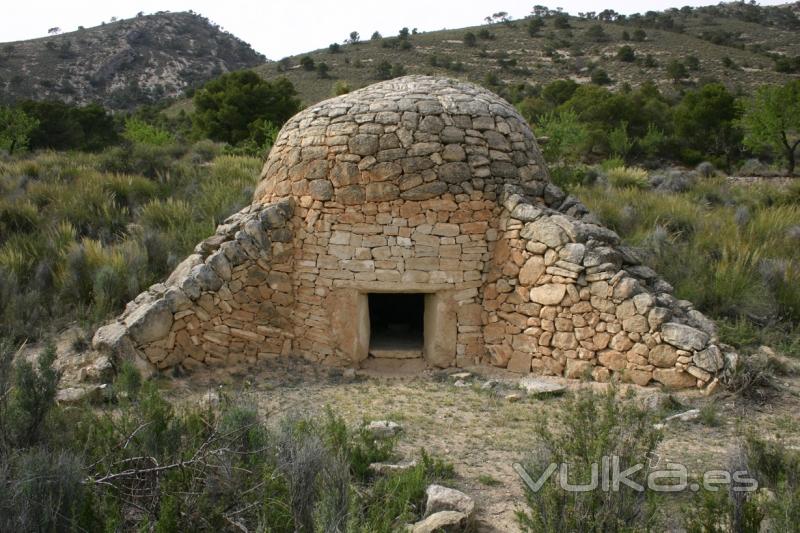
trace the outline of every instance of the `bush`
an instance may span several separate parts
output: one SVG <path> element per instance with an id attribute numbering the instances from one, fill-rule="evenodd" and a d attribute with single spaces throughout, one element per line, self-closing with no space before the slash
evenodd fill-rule
<path id="1" fill-rule="evenodd" d="M 705 178 L 710 178 L 714 176 L 716 172 L 716 170 L 713 164 L 708 162 L 700 162 L 695 169 L 697 173 L 701 176 Z"/>
<path id="2" fill-rule="evenodd" d="M 645 189 L 649 187 L 648 174 L 646 170 L 639 167 L 627 167 L 621 166 L 608 170 L 606 176 L 609 183 L 613 186 L 619 188 L 627 188 L 629 187 L 641 189 Z"/>
<path id="3" fill-rule="evenodd" d="M 315 68 L 315 64 L 314 59 L 307 55 L 300 58 L 300 64 L 303 69 L 307 71 L 313 71 Z"/>
<path id="4" fill-rule="evenodd" d="M 338 96 L 349 93 L 353 90 L 351 86 L 347 81 L 339 80 L 334 84 L 333 93 L 334 96 Z"/>
<path id="5" fill-rule="evenodd" d="M 605 70 L 599 68 L 595 68 L 591 74 L 591 82 L 596 85 L 600 85 L 601 86 L 610 84 L 612 80 L 611 79 L 608 74 Z"/>
<path id="6" fill-rule="evenodd" d="M 567 29 L 571 27 L 569 20 L 569 16 L 560 12 L 553 17 L 553 27 L 557 29 Z"/>
<path id="7" fill-rule="evenodd" d="M 176 140 L 168 131 L 149 124 L 142 120 L 132 117 L 126 120 L 125 125 L 124 138 L 131 142 L 157 146 L 164 146 L 172 143 Z"/>
<path id="8" fill-rule="evenodd" d="M 404 523 L 414 521 L 424 507 L 426 487 L 432 483 L 439 483 L 453 477 L 453 465 L 431 458 L 423 449 L 420 454 L 420 462 L 413 468 L 378 479 L 370 492 L 366 497 L 359 516 L 359 521 L 367 531 L 383 532 L 388 533 L 395 531 Z"/>
<path id="9" fill-rule="evenodd" d="M 692 189 L 694 185 L 694 181 L 691 176 L 684 172 L 680 171 L 665 171 L 667 172 L 652 174 L 649 179 L 649 186 L 658 192 L 679 193 L 686 192 Z"/>
<path id="10" fill-rule="evenodd" d="M 54 346 L 50 345 L 39 355 L 36 368 L 28 361 L 21 359 L 14 364 L 13 375 L 9 376 L 7 370 L 0 370 L 0 455 L 4 455 L 14 448 L 28 448 L 38 443 L 41 438 L 46 417 L 54 401 L 59 374 L 51 367 L 56 355 Z M 8 344 L 0 345 L 0 366 L 8 369 L 11 365 L 12 350 Z"/>
<path id="11" fill-rule="evenodd" d="M 69 451 L 51 452 L 45 449 L 36 448 L 29 450 L 21 451 L 0 460 L 0 531 L 51 531 L 96 530 L 100 525 L 93 514 L 100 510 L 94 508 L 91 492 L 81 484 L 83 474 L 80 456 Z"/>
<path id="12" fill-rule="evenodd" d="M 751 189 L 737 201 L 731 198 L 722 179 L 713 178 L 691 185 L 691 178 L 671 173 L 656 174 L 651 182 L 658 191 L 687 190 L 666 195 L 635 188 L 576 187 L 571 190 L 606 224 L 619 233 L 627 244 L 640 247 L 648 265 L 664 276 L 676 288 L 676 296 L 693 302 L 699 310 L 717 318 L 727 317 L 734 321 L 740 316 L 759 324 L 786 324 L 782 328 L 792 331 L 791 323 L 797 299 L 795 275 L 791 267 L 790 237 L 786 228 L 798 223 L 797 214 L 790 207 L 773 205 L 784 200 L 755 188 Z M 735 209 L 730 205 L 735 202 L 750 206 L 750 220 L 741 226 L 735 219 Z M 679 264 L 673 260 L 676 256 L 684 258 Z"/>
<path id="13" fill-rule="evenodd" d="M 787 448 L 780 440 L 767 440 L 749 433 L 742 444 L 737 446 L 730 455 L 728 472 L 743 472 L 747 480 L 732 476 L 734 482 L 728 491 L 702 492 L 700 501 L 688 506 L 684 521 L 687 532 L 766 531 L 794 531 L 800 517 L 800 454 Z M 752 487 L 752 480 L 757 480 L 758 491 L 735 490 Z"/>
<path id="14" fill-rule="evenodd" d="M 618 49 L 616 56 L 619 61 L 626 62 L 635 62 L 636 58 L 635 52 L 633 48 L 627 45 L 624 45 Z"/>
<path id="15" fill-rule="evenodd" d="M 583 391 L 566 400 L 564 408 L 552 421 L 559 429 L 555 432 L 545 416 L 540 417 L 534 430 L 538 443 L 524 470 L 535 480 L 550 464 L 569 465 L 569 480 L 573 483 L 584 483 L 588 481 L 593 464 L 599 467 L 604 458 L 619 457 L 620 471 L 641 462 L 654 451 L 661 438 L 659 431 L 654 429 L 651 415 L 631 402 L 618 397 L 614 388 L 601 396 L 590 391 Z M 626 531 L 633 528 L 650 526 L 654 516 L 654 509 L 648 505 L 646 492 L 639 492 L 622 485 L 619 491 L 605 491 L 601 490 L 567 493 L 557 483 L 558 476 L 554 474 L 537 493 L 526 487 L 525 491 L 528 510 L 516 512 L 519 524 L 526 531 L 560 532 L 575 531 Z M 643 468 L 630 477 L 631 481 L 644 485 L 650 468 L 647 462 Z"/>
<path id="16" fill-rule="evenodd" d="M 55 385 L 51 350 L 41 356 L 37 371 L 22 363 L 11 371 L 11 349 L 7 344 L 0 348 L 0 528 L 4 531 L 79 530 L 102 531 L 178 531 L 231 528 L 264 531 L 394 531 L 405 522 L 419 520 L 426 486 L 454 476 L 452 466 L 421 452 L 420 462 L 413 470 L 375 479 L 360 474 L 369 462 L 393 456 L 394 441 L 377 441 L 362 428 L 353 430 L 329 411 L 325 418 L 288 417 L 271 430 L 252 405 L 223 395 L 219 406 L 175 408 L 162 397 L 154 381 L 143 382 L 131 365 L 123 367 L 113 388 L 121 409 L 78 406 L 63 411 L 53 405 Z"/>
<path id="17" fill-rule="evenodd" d="M 588 27 L 585 32 L 586 37 L 590 40 L 596 42 L 604 42 L 609 40 L 609 37 L 604 30 L 602 26 L 598 24 L 595 24 Z"/>
<path id="18" fill-rule="evenodd" d="M 579 122 L 576 114 L 570 110 L 554 113 L 549 113 L 540 118 L 540 122 L 536 130 L 537 134 L 548 138 L 542 149 L 544 157 L 549 161 L 563 164 L 577 161 L 584 150 L 588 137 L 588 133 L 584 126 Z"/>

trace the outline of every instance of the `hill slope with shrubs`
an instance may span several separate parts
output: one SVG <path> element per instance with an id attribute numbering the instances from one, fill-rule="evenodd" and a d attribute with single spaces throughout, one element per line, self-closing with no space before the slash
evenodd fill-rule
<path id="1" fill-rule="evenodd" d="M 347 38 L 345 44 L 334 43 L 328 48 L 286 58 L 258 67 L 257 72 L 268 78 L 287 76 L 296 87 L 305 104 L 309 105 L 334 94 L 407 73 L 447 75 L 481 83 L 514 102 L 534 85 L 567 78 L 583 83 L 596 83 L 618 88 L 628 84 L 635 86 L 651 80 L 661 88 L 678 92 L 682 86 L 713 80 L 724 82 L 731 90 L 744 92 L 764 83 L 780 84 L 795 78 L 800 70 L 800 24 L 796 4 L 780 7 L 769 7 L 732 3 L 698 8 L 685 8 L 627 16 L 608 10 L 571 16 L 539 6 L 526 19 L 510 20 L 502 12 L 486 18 L 493 22 L 480 26 L 419 33 L 404 27 L 397 36 L 368 35 L 369 28 L 349 28 L 365 32 Z"/>
<path id="2" fill-rule="evenodd" d="M 112 109 L 126 109 L 180 95 L 225 72 L 256 66 L 264 62 L 265 58 L 243 41 L 221 29 L 202 16 L 190 12 L 174 13 L 161 12 L 153 15 L 145 15 L 61 34 L 59 28 L 51 28 L 52 35 L 38 39 L 0 44 L 0 100 L 5 103 L 28 99 L 40 100 L 51 99 L 75 104 L 98 103 Z"/>

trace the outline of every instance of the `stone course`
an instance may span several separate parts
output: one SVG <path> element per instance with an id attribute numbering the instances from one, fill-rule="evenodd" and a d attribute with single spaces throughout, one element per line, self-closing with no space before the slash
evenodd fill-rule
<path id="1" fill-rule="evenodd" d="M 713 323 L 687 303 L 672 297 L 672 287 L 648 268 L 579 202 L 551 183 L 532 132 L 513 106 L 479 86 L 442 78 L 410 76 L 377 84 L 312 106 L 286 122 L 266 162 L 251 205 L 228 219 L 181 264 L 165 283 L 156 285 L 135 299 L 117 321 L 97 331 L 94 345 L 160 369 L 262 361 L 281 356 L 301 356 L 323 364 L 359 366 L 369 358 L 369 327 L 365 294 L 373 292 L 425 292 L 425 360 L 438 367 L 490 364 L 525 374 L 534 373 L 608 381 L 615 377 L 642 385 L 656 382 L 668 387 L 704 386 L 723 368 L 729 348 L 719 343 Z"/>

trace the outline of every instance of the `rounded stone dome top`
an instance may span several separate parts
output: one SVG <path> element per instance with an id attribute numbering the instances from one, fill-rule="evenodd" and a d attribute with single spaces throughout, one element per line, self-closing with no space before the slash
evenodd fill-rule
<path id="1" fill-rule="evenodd" d="M 512 105 L 490 91 L 471 83 L 439 77 L 413 75 L 382 82 L 318 103 L 293 116 L 281 130 L 265 164 L 254 197 L 254 203 L 265 203 L 291 197 L 334 203 L 344 206 L 398 200 L 426 200 L 448 193 L 457 194 L 476 189 L 495 188 L 502 183 L 520 183 L 547 179 L 545 166 L 531 130 Z"/>

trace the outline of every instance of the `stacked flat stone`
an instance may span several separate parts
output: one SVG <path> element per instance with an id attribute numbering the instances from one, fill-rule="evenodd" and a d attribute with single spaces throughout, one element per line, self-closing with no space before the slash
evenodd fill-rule
<path id="1" fill-rule="evenodd" d="M 718 343 L 714 325 L 687 302 L 675 300 L 670 285 L 645 266 L 574 197 L 565 195 L 550 180 L 531 130 L 511 105 L 487 90 L 468 83 L 436 77 L 410 76 L 373 85 L 310 107 L 286 122 L 266 162 L 251 206 L 227 221 L 161 286 L 156 286 L 134 302 L 117 323 L 98 332 L 97 344 L 118 352 L 124 338 L 126 350 L 161 368 L 258 360 L 282 354 L 302 356 L 319 363 L 359 366 L 368 355 L 356 323 L 365 310 L 358 297 L 368 292 L 429 292 L 441 296 L 426 314 L 435 315 L 436 338 L 426 345 L 426 363 L 441 367 L 485 363 L 512 370 L 608 380 L 613 376 L 644 385 L 654 380 L 671 387 L 701 386 L 712 381 L 732 354 Z M 135 324 L 149 313 L 160 318 L 157 330 L 142 336 Z"/>
<path id="2" fill-rule="evenodd" d="M 162 370 L 179 365 L 187 369 L 208 365 L 251 363 L 289 353 L 291 346 L 291 333 L 288 327 L 293 301 L 290 273 L 293 250 L 293 236 L 288 222 L 294 210 L 294 201 L 288 200 L 271 205 L 249 206 L 225 220 L 211 237 L 198 244 L 193 253 L 182 262 L 164 283 L 153 285 L 127 305 L 125 312 L 113 323 L 98 329 L 93 340 L 94 348 Z"/>

